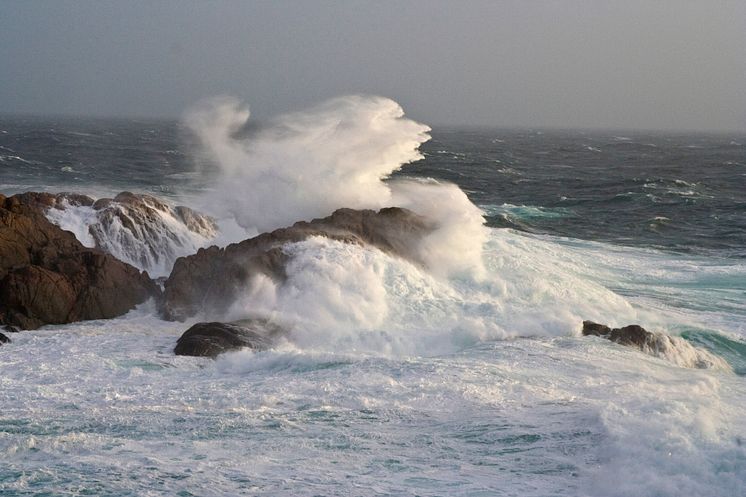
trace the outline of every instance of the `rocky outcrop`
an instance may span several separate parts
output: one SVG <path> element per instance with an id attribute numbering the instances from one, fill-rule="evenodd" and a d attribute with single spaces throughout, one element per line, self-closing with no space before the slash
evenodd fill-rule
<path id="1" fill-rule="evenodd" d="M 92 206 L 94 203 L 94 199 L 88 196 L 80 194 L 66 192 L 60 193 L 34 192 L 27 192 L 15 195 L 11 198 L 15 199 L 18 203 L 36 210 L 41 211 L 51 208 L 63 209 L 68 206 Z"/>
<path id="2" fill-rule="evenodd" d="M 392 207 L 377 211 L 367 210 L 339 209 L 330 216 L 308 222 L 299 222 L 288 228 L 279 229 L 223 248 L 213 247 L 199 250 L 195 255 L 179 258 L 164 286 L 164 295 L 160 307 L 161 314 L 167 319 L 183 320 L 202 311 L 207 311 L 219 315 L 226 311 L 246 287 L 253 276 L 261 274 L 281 283 L 285 278 L 285 267 L 288 257 L 282 249 L 285 244 L 304 240 L 315 235 L 350 243 L 371 245 L 389 253 L 420 263 L 416 250 L 419 241 L 435 228 L 429 221 L 409 210 Z"/>
<path id="3" fill-rule="evenodd" d="M 180 256 L 192 254 L 216 236 L 218 229 L 214 219 L 183 206 L 174 207 L 152 195 L 123 192 L 112 198 L 102 198 L 95 201 L 89 197 L 69 193 L 51 194 L 26 194 L 33 203 L 43 209 L 50 220 L 64 229 L 71 229 L 82 242 L 108 253 L 122 261 L 148 271 L 155 276 L 167 276 L 175 260 Z"/>
<path id="4" fill-rule="evenodd" d="M 275 338 L 283 332 L 281 328 L 265 320 L 257 319 L 251 319 L 228 323 L 212 322 L 198 323 L 189 328 L 178 340 L 174 351 L 176 355 L 214 357 L 224 352 L 245 348 L 256 350 L 262 350 L 270 347 Z"/>
<path id="5" fill-rule="evenodd" d="M 92 205 L 93 201 L 89 197 L 67 194 L 63 196 L 41 193 L 26 193 L 6 198 L 0 194 L 0 323 L 18 326 L 23 329 L 33 329 L 46 324 L 62 324 L 80 320 L 110 318 L 126 313 L 136 305 L 157 294 L 158 290 L 147 274 L 100 251 L 82 246 L 72 233 L 63 230 L 48 220 L 44 214 L 45 210 L 62 202 L 76 202 L 80 205 Z"/>
<path id="6" fill-rule="evenodd" d="M 607 326 L 589 321 L 583 321 L 583 328 L 582 332 L 584 336 L 592 335 L 606 338 L 613 342 L 623 345 L 636 347 L 642 350 L 644 347 L 655 347 L 659 339 L 660 333 L 653 333 L 646 330 L 638 325 L 631 325 L 620 328 L 611 328 Z"/>
<path id="7" fill-rule="evenodd" d="M 618 344 L 638 349 L 647 354 L 665 359 L 683 367 L 706 369 L 712 368 L 726 370 L 732 369 L 725 360 L 701 348 L 694 346 L 682 338 L 668 335 L 663 333 L 648 331 L 638 325 L 631 325 L 620 328 L 612 328 L 608 326 L 590 321 L 583 321 L 582 336 L 596 336 L 607 339 Z"/>
<path id="8" fill-rule="evenodd" d="M 206 238 L 213 238 L 217 233 L 217 226 L 214 220 L 208 216 L 200 214 L 185 206 L 179 206 L 173 207 L 155 197 L 145 194 L 136 194 L 129 192 L 122 192 L 112 199 L 108 198 L 99 199 L 92 204 L 93 209 L 97 211 L 98 225 L 91 226 L 91 234 L 97 242 L 97 246 L 103 246 L 108 238 L 105 233 L 111 229 L 112 225 L 117 224 L 126 228 L 133 233 L 141 232 L 140 238 L 144 240 L 156 240 L 170 231 L 166 225 L 169 218 L 181 223 L 189 231 L 197 234 Z"/>

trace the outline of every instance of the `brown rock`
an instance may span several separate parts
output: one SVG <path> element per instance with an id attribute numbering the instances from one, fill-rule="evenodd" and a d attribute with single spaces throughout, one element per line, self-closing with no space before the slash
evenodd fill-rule
<path id="1" fill-rule="evenodd" d="M 120 257 L 141 267 L 150 267 L 161 264 L 169 266 L 179 256 L 174 250 L 183 248 L 187 240 L 179 239 L 180 235 L 167 220 L 175 218 L 188 230 L 210 240 L 217 234 L 217 225 L 214 219 L 183 206 L 173 207 L 151 195 L 122 192 L 113 199 L 103 198 L 91 204 L 96 211 L 97 222 L 89 226 L 89 231 L 98 249 L 113 253 L 112 239 L 116 241 L 117 250 L 121 251 Z"/>
<path id="2" fill-rule="evenodd" d="M 52 194 L 32 192 L 0 199 L 0 323 L 19 326 L 24 329 L 32 329 L 47 324 L 61 324 L 79 320 L 109 318 L 123 314 L 148 298 L 158 294 L 158 290 L 147 274 L 95 249 L 84 248 L 72 233 L 63 230 L 46 219 L 44 213 L 47 208 L 56 207 L 65 199 L 69 202 L 77 202 L 81 205 L 92 205 L 92 199 L 74 194 Z"/>
<path id="3" fill-rule="evenodd" d="M 286 278 L 285 267 L 288 257 L 282 250 L 282 246 L 288 243 L 301 241 L 313 236 L 320 236 L 349 243 L 369 244 L 389 253 L 418 262 L 415 249 L 417 242 L 434 229 L 434 225 L 422 217 L 406 209 L 391 207 L 379 211 L 367 210 L 339 209 L 330 216 L 308 222 L 299 222 L 288 228 L 279 229 L 223 248 L 213 247 L 201 249 L 194 255 L 177 259 L 171 274 L 164 285 L 164 296 L 160 308 L 161 314 L 167 319 L 183 320 L 201 311 L 220 315 L 232 304 L 254 275 L 261 274 L 281 283 Z"/>

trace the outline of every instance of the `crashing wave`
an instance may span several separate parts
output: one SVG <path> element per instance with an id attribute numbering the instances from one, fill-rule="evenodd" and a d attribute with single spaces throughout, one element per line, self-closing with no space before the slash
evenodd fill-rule
<path id="1" fill-rule="evenodd" d="M 147 271 L 156 277 L 168 275 L 176 259 L 193 253 L 216 237 L 218 230 L 216 222 L 210 217 L 183 206 L 172 206 L 150 195 L 122 192 L 115 197 L 95 200 L 82 195 L 57 194 L 46 213 L 48 218 L 63 229 L 73 232 L 83 245 L 97 248 L 114 256 L 120 260 Z"/>

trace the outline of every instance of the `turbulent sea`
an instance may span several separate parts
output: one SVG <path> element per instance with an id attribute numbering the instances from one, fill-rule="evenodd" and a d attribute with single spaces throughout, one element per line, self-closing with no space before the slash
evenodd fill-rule
<path id="1" fill-rule="evenodd" d="M 269 351 L 227 353 L 215 360 L 173 355 L 175 341 L 190 324 L 160 320 L 149 302 L 118 319 L 53 326 L 11 335 L 13 343 L 0 347 L 0 495 L 203 496 L 217 495 L 624 496 L 739 496 L 746 491 L 746 136 L 538 130 L 417 128 L 386 101 L 340 101 L 257 126 L 244 125 L 249 114 L 228 107 L 191 115 L 187 125 L 166 121 L 0 118 L 0 193 L 74 191 L 101 198 L 125 190 L 149 194 L 211 214 L 219 220 L 222 233 L 195 246 L 233 242 L 302 219 L 327 215 L 335 208 L 395 205 L 401 199 L 448 224 L 429 270 L 371 249 L 316 238 L 286 247 L 292 258 L 286 287 L 259 288 L 238 305 L 287 316 L 297 325 L 290 337 Z M 686 356 L 656 357 L 594 337 L 579 336 L 583 318 L 621 327 L 633 323 L 683 338 L 725 359 L 727 368 L 686 368 Z M 71 208 L 54 220 L 77 234 L 85 232 L 85 216 Z M 455 183 L 481 211 L 486 228 L 472 225 L 459 190 L 434 187 Z M 416 177 L 417 195 L 396 185 Z M 165 268 L 144 267 L 154 275 L 168 275 Z"/>

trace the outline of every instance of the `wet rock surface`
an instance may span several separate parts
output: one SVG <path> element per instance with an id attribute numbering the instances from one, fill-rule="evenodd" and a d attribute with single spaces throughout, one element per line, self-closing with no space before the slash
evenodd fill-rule
<path id="1" fill-rule="evenodd" d="M 160 306 L 161 315 L 166 319 L 183 320 L 200 312 L 223 314 L 246 287 L 253 276 L 261 274 L 279 282 L 286 278 L 285 267 L 289 257 L 282 251 L 282 246 L 288 243 L 301 241 L 314 236 L 320 236 L 348 243 L 374 246 L 385 252 L 420 263 L 416 253 L 417 242 L 434 229 L 433 225 L 424 218 L 406 209 L 391 207 L 379 211 L 367 210 L 339 209 L 327 217 L 306 222 L 299 222 L 290 227 L 280 229 L 222 248 L 213 246 L 206 249 L 200 249 L 196 254 L 178 259 L 164 287 L 164 296 Z"/>
<path id="2" fill-rule="evenodd" d="M 620 328 L 612 328 L 608 326 L 590 321 L 583 321 L 582 336 L 596 336 L 607 339 L 615 343 L 637 349 L 649 355 L 662 358 L 681 366 L 690 368 L 732 370 L 731 366 L 722 358 L 702 348 L 694 346 L 682 338 L 658 332 L 650 332 L 638 325 L 631 325 Z"/>
<path id="3" fill-rule="evenodd" d="M 261 350 L 269 348 L 273 342 L 282 332 L 281 328 L 265 320 L 257 319 L 248 319 L 229 323 L 215 322 L 208 322 L 198 323 L 189 328 L 178 340 L 174 352 L 177 355 L 209 357 L 215 357 L 222 353 L 243 348 L 249 348 L 255 350 Z"/>
<path id="4" fill-rule="evenodd" d="M 69 194 L 26 193 L 10 197 L 0 196 L 0 324 L 6 324 L 25 329 L 34 329 L 46 324 L 62 324 L 81 320 L 111 318 L 124 314 L 138 304 L 160 293 L 147 274 L 98 250 L 84 247 L 72 233 L 63 230 L 48 220 L 44 214 L 45 210 L 65 202 L 76 202 L 80 205 L 92 205 L 92 199 L 82 195 Z"/>
<path id="5" fill-rule="evenodd" d="M 642 349 L 645 347 L 655 346 L 659 339 L 660 333 L 653 333 L 646 330 L 638 325 L 631 325 L 620 328 L 611 328 L 605 325 L 589 321 L 583 321 L 583 328 L 582 333 L 585 337 L 591 335 L 606 338 L 613 342 L 623 345 L 636 347 Z"/>
<path id="6" fill-rule="evenodd" d="M 215 219 L 183 206 L 172 206 L 168 203 L 150 195 L 128 192 L 121 192 L 113 198 L 101 198 L 95 201 L 89 197 L 70 193 L 50 194 L 28 194 L 35 205 L 45 209 L 48 218 L 65 229 L 72 229 L 83 243 L 112 255 L 122 261 L 161 276 L 167 275 L 178 256 L 190 255 L 218 234 L 218 228 Z M 64 211 L 81 206 L 86 209 L 68 213 Z"/>

